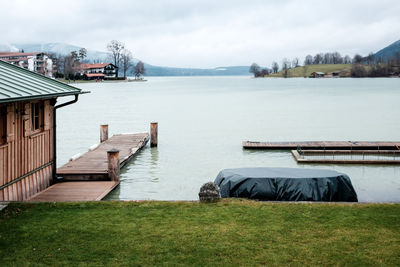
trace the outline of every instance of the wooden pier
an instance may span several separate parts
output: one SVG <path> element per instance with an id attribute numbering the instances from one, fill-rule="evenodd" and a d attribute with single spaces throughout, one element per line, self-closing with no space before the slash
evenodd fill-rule
<path id="1" fill-rule="evenodd" d="M 110 192 L 117 186 L 119 185 L 119 181 L 91 181 L 89 182 L 79 181 L 77 182 L 65 182 L 57 183 L 53 185 L 31 197 L 28 201 L 31 202 L 59 202 L 82 201 L 97 201 L 101 200 Z"/>
<path id="2" fill-rule="evenodd" d="M 359 141 L 312 141 L 290 142 L 266 142 L 244 141 L 242 145 L 246 149 L 258 149 L 281 150 L 291 150 L 299 148 L 303 150 L 311 149 L 316 150 L 400 150 L 400 142 L 381 142 Z"/>
<path id="3" fill-rule="evenodd" d="M 61 167 L 57 169 L 57 177 L 62 178 L 61 181 L 32 196 L 28 201 L 38 202 L 45 201 L 55 202 L 62 201 L 97 201 L 102 199 L 116 187 L 120 182 L 119 177 L 120 171 L 147 143 L 150 136 L 148 133 L 131 134 L 117 134 L 108 139 L 108 125 L 101 125 L 100 130 L 100 139 L 101 143 L 90 148 L 89 151 L 81 155 L 75 156 L 67 163 Z"/>
<path id="4" fill-rule="evenodd" d="M 119 150 L 120 169 L 122 168 L 128 163 L 130 159 L 136 155 L 141 148 L 145 146 L 149 139 L 149 133 L 142 133 L 138 134 L 120 134 L 114 135 L 109 139 L 101 143 L 96 147 L 70 161 L 61 167 L 57 169 L 57 177 L 63 177 L 64 181 L 105 181 L 110 180 L 108 176 L 108 167 L 107 152 L 113 149 Z"/>

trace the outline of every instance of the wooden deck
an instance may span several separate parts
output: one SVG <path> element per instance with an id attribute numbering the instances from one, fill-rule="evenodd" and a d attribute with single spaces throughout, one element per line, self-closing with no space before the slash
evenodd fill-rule
<path id="1" fill-rule="evenodd" d="M 323 150 L 327 149 L 332 150 L 400 150 L 400 142 L 380 142 L 358 141 L 313 141 L 291 142 L 264 142 L 244 141 L 242 145 L 246 149 L 258 149 L 291 150 L 296 149 L 300 147 L 302 150 L 313 149 Z"/>
<path id="2" fill-rule="evenodd" d="M 31 197 L 28 201 L 33 202 L 57 202 L 80 201 L 98 201 L 102 199 L 119 184 L 119 181 L 96 181 L 84 182 L 80 181 L 78 182 L 63 182 L 55 184 L 42 191 Z"/>
<path id="3" fill-rule="evenodd" d="M 61 167 L 57 169 L 57 176 L 62 177 L 67 181 L 78 181 L 108 180 L 108 170 L 107 151 L 108 151 L 114 148 L 119 150 L 120 168 L 123 168 L 129 161 L 132 158 L 137 154 L 139 150 L 145 146 L 149 139 L 149 133 L 141 133 L 139 134 L 120 134 L 114 135 L 106 141 L 100 144 L 95 148 L 76 158 L 70 161 Z"/>
<path id="4" fill-rule="evenodd" d="M 142 133 L 138 134 L 118 134 L 111 137 L 111 138 L 92 148 L 87 152 L 70 160 L 68 163 L 57 169 L 57 176 L 64 178 L 63 181 L 55 184 L 29 198 L 28 201 L 39 202 L 43 201 L 48 202 L 71 201 L 98 201 L 102 199 L 120 183 L 119 181 L 110 181 L 108 174 L 108 166 L 107 151 L 114 149 L 119 150 L 120 169 L 122 168 L 137 154 L 139 150 L 145 146 L 149 139 L 149 133 Z"/>

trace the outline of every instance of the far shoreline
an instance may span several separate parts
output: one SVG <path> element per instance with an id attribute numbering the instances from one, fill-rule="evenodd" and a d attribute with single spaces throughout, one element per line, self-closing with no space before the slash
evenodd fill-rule
<path id="1" fill-rule="evenodd" d="M 137 79 L 133 79 L 117 80 L 73 80 L 59 79 L 55 79 L 57 80 L 64 83 L 69 84 L 94 83 L 113 83 L 132 82 L 146 82 L 149 80 L 145 79 L 140 79 L 142 80 Z"/>

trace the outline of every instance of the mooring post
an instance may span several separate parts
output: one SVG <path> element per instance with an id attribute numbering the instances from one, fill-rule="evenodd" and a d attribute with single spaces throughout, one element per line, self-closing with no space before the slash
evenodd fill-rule
<path id="1" fill-rule="evenodd" d="M 158 143 L 158 123 L 156 122 L 152 122 L 151 125 L 151 138 L 150 143 L 151 147 L 157 147 Z"/>
<path id="2" fill-rule="evenodd" d="M 111 181 L 119 181 L 120 179 L 120 167 L 119 154 L 119 150 L 118 150 L 114 148 L 108 151 L 107 150 L 108 160 L 108 176 Z"/>
<path id="3" fill-rule="evenodd" d="M 104 141 L 108 140 L 108 125 L 106 124 L 102 125 L 100 125 L 100 143 L 104 142 Z"/>

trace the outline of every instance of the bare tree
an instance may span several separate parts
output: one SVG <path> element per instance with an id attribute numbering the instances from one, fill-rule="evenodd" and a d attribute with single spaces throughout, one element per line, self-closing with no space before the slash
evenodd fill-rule
<path id="1" fill-rule="evenodd" d="M 359 64 L 362 63 L 363 59 L 363 57 L 361 56 L 362 55 L 356 54 L 353 59 L 353 63 Z"/>
<path id="2" fill-rule="evenodd" d="M 325 53 L 322 60 L 322 64 L 331 64 L 332 60 L 332 54 L 330 53 Z"/>
<path id="3" fill-rule="evenodd" d="M 59 67 L 64 70 L 63 71 L 63 72 L 65 79 L 74 79 L 77 67 L 79 66 L 80 61 L 80 57 L 77 51 L 73 51 L 68 55 L 62 56 L 60 62 L 63 65 Z"/>
<path id="4" fill-rule="evenodd" d="M 71 54 L 72 59 L 75 61 L 79 61 L 79 56 L 77 51 L 72 51 Z"/>
<path id="5" fill-rule="evenodd" d="M 278 63 L 274 61 L 272 64 L 272 69 L 274 73 L 277 73 L 279 69 L 279 67 Z"/>
<path id="6" fill-rule="evenodd" d="M 375 61 L 375 57 L 374 53 L 370 52 L 372 53 L 369 53 L 369 54 L 366 59 L 367 59 L 368 66 L 369 65 L 373 65 Z"/>
<path id="7" fill-rule="evenodd" d="M 313 59 L 312 55 L 307 55 L 305 58 L 304 65 L 309 65 L 313 64 Z"/>
<path id="8" fill-rule="evenodd" d="M 343 60 L 344 64 L 351 64 L 352 62 L 351 57 L 348 55 L 346 55 Z"/>
<path id="9" fill-rule="evenodd" d="M 292 60 L 292 66 L 295 68 L 299 66 L 299 60 L 296 56 L 296 58 Z"/>
<path id="10" fill-rule="evenodd" d="M 282 62 L 282 75 L 285 79 L 286 78 L 288 77 L 288 71 L 290 67 L 290 61 L 286 58 L 284 58 Z"/>
<path id="11" fill-rule="evenodd" d="M 72 54 L 70 55 L 68 55 L 64 56 L 62 62 L 63 66 L 62 66 L 65 79 L 73 79 L 75 72 L 76 59 L 74 58 Z"/>
<path id="12" fill-rule="evenodd" d="M 317 53 L 314 57 L 313 62 L 313 64 L 321 64 L 323 60 L 324 54 L 322 53 L 318 54 Z"/>
<path id="13" fill-rule="evenodd" d="M 260 74 L 260 68 L 258 64 L 254 63 L 250 66 L 249 72 L 254 74 L 254 77 L 258 77 Z"/>
<path id="14" fill-rule="evenodd" d="M 132 65 L 132 54 L 130 50 L 124 49 L 121 53 L 121 62 L 123 69 L 124 80 L 125 78 L 126 80 L 126 75 L 127 71 Z"/>
<path id="15" fill-rule="evenodd" d="M 355 63 L 357 64 L 353 64 L 351 70 L 351 76 L 354 77 L 366 77 L 368 74 L 366 70 L 362 64 L 361 64 Z"/>
<path id="16" fill-rule="evenodd" d="M 140 76 L 145 74 L 146 70 L 145 71 L 144 63 L 141 61 L 139 61 L 136 65 L 134 69 L 135 79 L 138 79 Z"/>
<path id="17" fill-rule="evenodd" d="M 335 52 L 333 53 L 332 54 L 332 63 L 335 64 L 341 64 L 343 63 L 343 59 L 340 53 L 339 52 Z"/>
<path id="18" fill-rule="evenodd" d="M 85 48 L 81 48 L 78 52 L 78 56 L 81 62 L 83 62 L 86 57 L 87 57 L 87 50 Z"/>
<path id="19" fill-rule="evenodd" d="M 111 52 L 111 56 L 114 62 L 114 65 L 118 67 L 120 67 L 122 51 L 124 50 L 125 46 L 122 42 L 116 40 L 112 40 L 107 46 L 107 50 Z M 118 78 L 118 71 L 116 74 L 116 78 Z"/>

